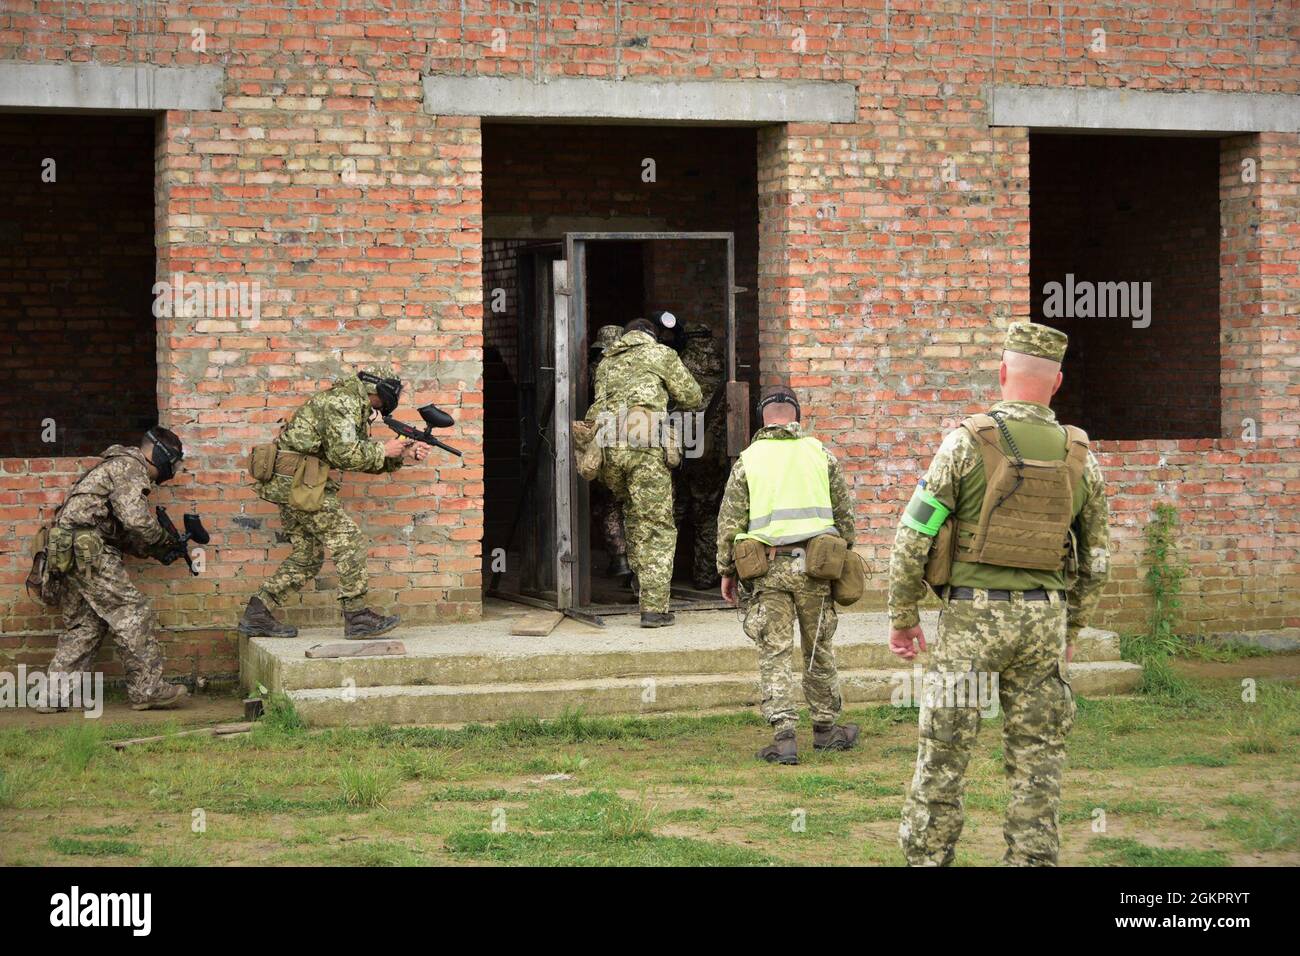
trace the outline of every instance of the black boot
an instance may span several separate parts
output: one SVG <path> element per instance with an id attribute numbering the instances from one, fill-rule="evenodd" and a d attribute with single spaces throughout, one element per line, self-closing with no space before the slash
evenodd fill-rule
<path id="1" fill-rule="evenodd" d="M 675 620 L 674 614 L 670 612 L 648 612 L 642 611 L 640 617 L 640 626 L 643 628 L 652 628 L 670 626 L 674 624 Z"/>
<path id="2" fill-rule="evenodd" d="M 298 636 L 298 629 L 277 619 L 258 596 L 253 595 L 244 611 L 238 626 L 239 634 L 251 637 L 260 636 L 282 638 L 292 638 Z"/>
<path id="3" fill-rule="evenodd" d="M 859 735 L 859 726 L 855 724 L 814 724 L 814 750 L 848 750 L 854 746 Z"/>
<path id="4" fill-rule="evenodd" d="M 631 576 L 632 571 L 626 555 L 615 555 L 610 561 L 608 571 L 609 576 L 617 580 L 625 582 Z"/>
<path id="5" fill-rule="evenodd" d="M 345 631 L 344 635 L 347 640 L 358 640 L 372 638 L 390 632 L 400 623 L 400 617 L 396 615 L 386 616 L 377 613 L 368 608 L 355 611 L 344 611 Z"/>
<path id="6" fill-rule="evenodd" d="M 770 763 L 775 763 L 783 765 L 798 765 L 796 734 L 794 730 L 786 730 L 775 734 L 773 743 L 757 752 L 757 757 Z"/>

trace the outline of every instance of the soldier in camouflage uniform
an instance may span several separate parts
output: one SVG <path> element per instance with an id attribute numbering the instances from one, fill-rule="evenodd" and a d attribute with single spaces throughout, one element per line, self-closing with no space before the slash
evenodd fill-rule
<path id="1" fill-rule="evenodd" d="M 69 682 L 90 669 L 105 635 L 111 634 L 126 673 L 128 696 L 133 710 L 163 709 L 176 706 L 188 696 L 187 688 L 162 681 L 163 655 L 154 634 L 155 618 L 149 602 L 130 580 L 124 561 L 125 554 L 168 561 L 176 555 L 176 543 L 161 526 L 147 500 L 154 484 L 168 480 L 184 453 L 179 437 L 160 426 L 149 431 L 138 448 L 114 444 L 103 453 L 102 460 L 73 485 L 53 524 L 71 539 L 75 565 L 60 577 L 55 589 L 59 596 L 64 627 L 48 670 L 51 696 L 38 711 L 50 714 L 67 708 Z"/>
<path id="2" fill-rule="evenodd" d="M 654 325 L 643 318 L 630 322 L 624 335 L 608 349 L 596 373 L 596 399 L 586 417 L 597 422 L 598 440 L 603 444 L 603 462 L 600 478 L 622 506 L 629 561 L 638 581 L 642 627 L 658 627 L 673 624 L 669 603 L 673 561 L 676 546 L 671 475 L 658 434 L 633 434 L 633 429 L 619 422 L 630 424 L 633 419 L 660 421 L 670 399 L 682 410 L 696 410 L 701 404 L 701 390 L 672 349 L 657 342 Z"/>
<path id="3" fill-rule="evenodd" d="M 725 388 L 726 373 L 722 351 L 708 326 L 698 322 L 687 322 L 684 327 L 685 345 L 681 353 L 682 363 L 700 385 L 705 418 L 702 429 L 694 430 L 695 448 L 688 447 L 675 479 L 677 519 L 681 525 L 688 517 L 692 528 L 693 546 L 692 582 L 697 589 L 708 590 L 716 586 L 717 515 L 730 465 L 727 455 L 725 393 L 719 397 L 718 392 Z"/>
<path id="4" fill-rule="evenodd" d="M 798 715 L 793 637 L 794 625 L 798 621 L 803 661 L 802 687 L 814 724 L 814 749 L 844 750 L 853 746 L 859 733 L 858 725 L 835 723 L 842 709 L 833 644 L 837 621 L 830 581 L 809 576 L 804 569 L 804 548 L 811 537 L 837 533 L 851 549 L 855 538 L 855 523 L 849 490 L 834 455 L 801 429 L 798 400 L 791 389 L 775 385 L 764 390 L 760 405 L 764 424 L 730 471 L 717 521 L 716 569 L 722 577 L 722 597 L 733 605 L 742 599 L 734 551 L 738 538 L 755 538 L 767 548 L 768 571 L 743 583 L 745 604 L 744 633 L 758 646 L 762 716 L 773 726 L 774 742 L 757 753 L 761 760 L 790 765 L 797 764 L 796 730 Z"/>
<path id="5" fill-rule="evenodd" d="M 900 844 L 911 865 L 950 865 L 962 827 L 964 775 L 980 724 L 979 703 L 969 694 L 944 692 L 967 675 L 995 676 L 1003 716 L 1004 758 L 1012 793 L 1004 828 L 1006 865 L 1055 865 L 1058 854 L 1058 809 L 1066 739 L 1076 712 L 1067 669 L 1075 639 L 1096 605 L 1108 571 L 1108 514 L 1103 476 L 1082 432 L 1068 432 L 1058 424 L 1048 402 L 1058 387 L 1067 337 L 1059 331 L 1032 323 L 1016 323 L 1008 330 L 1000 375 L 1003 399 L 989 411 L 996 428 L 970 429 L 966 423 L 945 438 L 904 514 L 892 550 L 890 576 L 891 651 L 908 661 L 926 648 L 916 608 L 926 589 L 923 578 L 931 546 L 946 520 L 956 520 L 955 556 L 947 584 L 937 587 L 943 606 L 921 706 L 918 758 L 900 829 Z M 1000 503 L 1003 513 L 1026 507 L 1042 513 L 1051 503 L 1024 495 L 1024 475 L 1077 457 L 1083 480 L 1061 484 L 1058 518 L 1061 527 L 1048 533 L 1056 557 L 1038 563 L 1020 556 L 1034 522 L 1011 522 L 1000 545 L 1000 565 L 977 560 L 973 550 L 995 518 L 981 519 L 986 486 L 986 454 L 991 462 L 1015 459 L 1015 485 Z M 1074 547 L 1064 548 L 1060 539 L 1072 536 Z"/>
<path id="6" fill-rule="evenodd" d="M 625 580 L 632 574 L 627 555 L 627 548 L 621 508 L 610 490 L 598 481 L 591 485 L 590 504 L 593 518 L 605 545 L 609 576 Z M 595 380 L 600 360 L 606 351 L 620 339 L 624 329 L 617 325 L 605 325 L 598 329 L 593 349 L 593 356 L 590 369 L 590 377 L 594 399 Z"/>
<path id="7" fill-rule="evenodd" d="M 280 516 L 293 551 L 251 598 L 238 626 L 245 636 L 296 637 L 297 629 L 276 619 L 270 610 L 319 574 L 326 549 L 332 555 L 339 582 L 339 595 L 348 639 L 365 639 L 389 632 L 401 621 L 397 615 L 380 615 L 365 606 L 368 587 L 366 538 L 338 500 L 339 485 L 332 477 L 326 481 L 322 506 L 316 511 L 300 511 L 289 504 L 293 472 L 277 458 L 276 473 L 269 481 L 257 483 L 258 496 L 279 506 Z M 276 442 L 280 453 L 321 458 L 330 468 L 371 473 L 392 473 L 405 462 L 422 460 L 427 454 L 427 446 L 398 437 L 383 443 L 370 438 L 370 417 L 385 405 L 380 383 L 396 383 L 397 395 L 401 388 L 397 373 L 389 366 L 366 367 L 357 375 L 346 375 L 302 405 L 285 426 Z"/>

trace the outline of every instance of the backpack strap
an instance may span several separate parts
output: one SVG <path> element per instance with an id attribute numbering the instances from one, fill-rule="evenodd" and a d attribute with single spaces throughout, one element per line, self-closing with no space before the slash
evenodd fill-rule
<path id="1" fill-rule="evenodd" d="M 991 415 L 981 413 L 969 417 L 960 424 L 975 438 L 982 458 L 986 480 L 994 474 L 999 462 L 1007 457 L 1001 446 L 996 422 Z"/>

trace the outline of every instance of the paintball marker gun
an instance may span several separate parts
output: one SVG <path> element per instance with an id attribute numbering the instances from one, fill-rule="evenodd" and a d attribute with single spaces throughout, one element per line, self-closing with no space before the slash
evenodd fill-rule
<path id="1" fill-rule="evenodd" d="M 204 527 L 200 516 L 196 513 L 184 513 L 183 520 L 185 534 L 180 534 L 164 507 L 160 505 L 155 510 L 159 524 L 173 541 L 173 549 L 160 559 L 162 563 L 170 565 L 177 557 L 183 557 L 192 574 L 197 575 L 187 544 L 191 539 L 200 545 L 207 545 L 210 540 L 209 534 Z"/>
<path id="2" fill-rule="evenodd" d="M 404 423 L 390 415 L 383 416 L 384 423 L 397 434 L 405 438 L 440 448 L 459 457 L 463 454 L 432 435 L 432 429 L 449 427 L 455 423 L 451 416 L 431 403 L 417 409 L 427 427 L 422 431 Z"/>

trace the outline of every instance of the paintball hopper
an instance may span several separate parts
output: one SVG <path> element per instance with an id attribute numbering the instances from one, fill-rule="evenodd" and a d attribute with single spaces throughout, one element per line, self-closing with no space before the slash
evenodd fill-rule
<path id="1" fill-rule="evenodd" d="M 447 428 L 454 424 L 454 420 L 450 415 L 433 404 L 428 404 L 419 408 L 418 411 L 426 426 L 423 431 L 404 423 L 390 415 L 383 416 L 384 423 L 397 434 L 405 438 L 440 448 L 459 457 L 463 454 L 432 435 L 432 430 L 436 428 Z"/>

